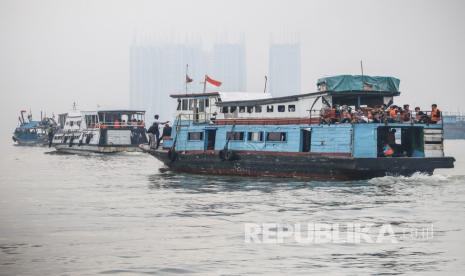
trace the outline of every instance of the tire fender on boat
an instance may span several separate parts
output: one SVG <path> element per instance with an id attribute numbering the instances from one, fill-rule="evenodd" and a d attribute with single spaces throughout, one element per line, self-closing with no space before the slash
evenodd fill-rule
<path id="1" fill-rule="evenodd" d="M 235 160 L 237 156 L 236 155 L 234 151 L 230 150 L 229 150 L 224 149 L 219 151 L 219 156 L 221 160 L 226 161 L 230 161 Z"/>
<path id="2" fill-rule="evenodd" d="M 176 161 L 176 160 L 178 156 L 177 152 L 175 150 L 169 149 L 167 154 L 170 161 L 172 162 Z"/>

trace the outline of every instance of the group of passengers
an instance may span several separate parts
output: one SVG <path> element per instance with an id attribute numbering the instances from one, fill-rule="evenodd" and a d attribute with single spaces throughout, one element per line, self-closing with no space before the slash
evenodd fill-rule
<path id="1" fill-rule="evenodd" d="M 420 107 L 415 107 L 413 112 L 408 104 L 403 105 L 403 107 L 392 105 L 388 107 L 384 104 L 376 107 L 360 107 L 353 109 L 349 106 L 345 105 L 340 106 L 336 105 L 332 107 L 323 107 L 320 112 L 320 120 L 322 124 L 353 123 L 415 123 L 436 124 L 441 121 L 441 111 L 438 109 L 436 104 L 433 104 L 431 112 L 427 113 L 421 111 Z"/>

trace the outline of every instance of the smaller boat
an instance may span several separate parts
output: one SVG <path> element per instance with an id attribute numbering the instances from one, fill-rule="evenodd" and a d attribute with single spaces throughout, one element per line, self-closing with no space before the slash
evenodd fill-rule
<path id="1" fill-rule="evenodd" d="M 147 138 L 145 128 L 145 111 L 131 110 L 112 110 L 90 111 L 78 111 L 75 109 L 68 113 L 59 115 L 59 120 L 61 128 L 57 131 L 53 138 L 52 144 L 58 152 L 71 153 L 109 153 L 135 151 L 140 151 L 137 145 L 147 143 Z"/>
<path id="2" fill-rule="evenodd" d="M 34 121 L 30 112 L 28 115 L 27 120 L 24 118 L 25 110 L 21 110 L 19 118 L 19 125 L 15 130 L 13 134 L 12 139 L 16 145 L 39 146 L 44 146 L 48 144 L 48 133 L 51 127 L 53 132 L 56 129 L 57 125 L 53 118 L 43 117 L 41 115 L 41 121 Z"/>

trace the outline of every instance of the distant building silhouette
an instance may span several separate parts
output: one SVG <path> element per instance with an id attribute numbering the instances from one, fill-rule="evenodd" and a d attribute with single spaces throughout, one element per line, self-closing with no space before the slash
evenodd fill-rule
<path id="1" fill-rule="evenodd" d="M 212 63 L 212 75 L 223 82 L 221 89 L 221 91 L 246 91 L 246 65 L 245 48 L 243 44 L 218 44 L 214 46 Z"/>
<path id="2" fill-rule="evenodd" d="M 271 44 L 269 51 L 269 73 L 268 77 L 269 83 L 269 92 L 275 97 L 301 93 L 301 68 L 300 45 L 299 43 L 293 43 L 291 44 Z"/>
<path id="3" fill-rule="evenodd" d="M 204 89 L 202 83 L 206 74 L 222 82 L 222 86 L 218 88 L 209 87 L 208 90 L 231 91 L 246 91 L 245 49 L 244 44 L 218 44 L 214 46 L 213 53 L 208 53 L 203 50 L 200 44 L 191 44 L 187 43 L 181 44 L 170 43 L 166 44 L 140 43 L 134 43 L 130 49 L 130 108 L 146 110 L 147 121 L 152 122 L 154 114 L 159 114 L 163 120 L 170 119 L 177 104 L 168 96 L 173 93 L 181 93 L 185 92 L 186 63 L 189 65 L 188 75 L 194 80 L 188 86 L 188 92 L 200 92 Z"/>

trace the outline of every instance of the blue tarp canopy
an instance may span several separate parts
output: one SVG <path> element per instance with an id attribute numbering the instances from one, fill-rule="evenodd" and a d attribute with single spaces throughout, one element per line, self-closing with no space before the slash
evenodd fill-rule
<path id="1" fill-rule="evenodd" d="M 399 93 L 399 88 L 400 80 L 393 77 L 380 76 L 342 75 L 337 76 L 329 77 L 318 79 L 317 85 L 325 91 L 332 92 L 359 91 L 367 91 L 386 92 L 390 92 Z M 324 89 L 324 84 L 326 86 Z"/>

